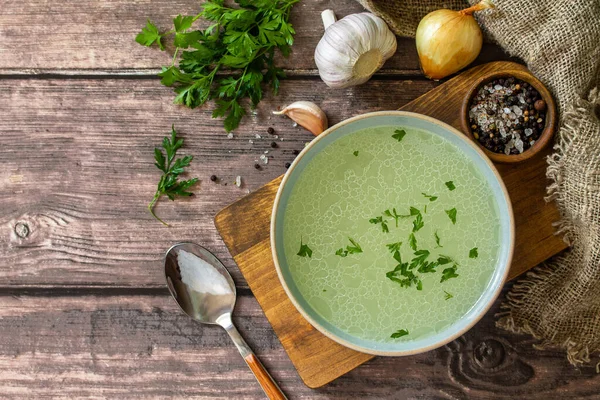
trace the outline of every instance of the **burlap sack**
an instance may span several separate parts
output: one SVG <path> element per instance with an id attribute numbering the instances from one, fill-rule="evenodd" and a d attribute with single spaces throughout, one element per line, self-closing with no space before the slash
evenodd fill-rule
<path id="1" fill-rule="evenodd" d="M 477 17 L 485 32 L 509 53 L 524 60 L 532 72 L 552 90 L 558 102 L 561 116 L 554 154 L 549 158 L 547 174 L 553 184 L 548 188 L 549 199 L 557 202 L 562 215 L 558 230 L 572 246 L 570 251 L 527 274 L 526 278 L 516 283 L 507 297 L 498 325 L 511 331 L 531 334 L 542 341 L 540 347 L 553 345 L 565 348 L 570 362 L 575 365 L 589 361 L 590 353 L 600 351 L 600 98 L 597 87 L 600 83 L 600 0 L 495 0 L 496 10 L 482 12 Z M 384 19 L 398 35 L 413 36 L 420 18 L 430 11 L 440 8 L 461 9 L 468 5 L 464 1 L 418 0 L 357 0 L 367 8 Z"/>

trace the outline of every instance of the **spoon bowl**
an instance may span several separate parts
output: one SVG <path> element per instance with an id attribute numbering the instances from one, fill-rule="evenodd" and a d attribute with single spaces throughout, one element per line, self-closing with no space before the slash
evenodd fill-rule
<path id="1" fill-rule="evenodd" d="M 180 243 L 173 246 L 166 252 L 164 262 L 166 282 L 169 291 L 182 310 L 192 318 L 200 323 L 212 325 L 219 325 L 226 330 L 269 399 L 287 399 L 284 395 L 237 330 L 232 321 L 232 314 L 235 306 L 236 296 L 236 289 L 233 280 L 225 267 L 220 260 L 204 247 L 191 243 Z"/>

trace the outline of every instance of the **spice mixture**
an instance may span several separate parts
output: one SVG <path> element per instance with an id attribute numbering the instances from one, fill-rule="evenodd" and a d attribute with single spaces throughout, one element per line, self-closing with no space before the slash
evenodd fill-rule
<path id="1" fill-rule="evenodd" d="M 474 138 L 487 149 L 496 153 L 503 153 L 507 155 L 519 154 L 530 148 L 539 138 L 545 127 L 547 106 L 537 90 L 528 83 L 512 77 L 496 79 L 482 86 L 474 97 L 469 108 L 469 119 Z"/>

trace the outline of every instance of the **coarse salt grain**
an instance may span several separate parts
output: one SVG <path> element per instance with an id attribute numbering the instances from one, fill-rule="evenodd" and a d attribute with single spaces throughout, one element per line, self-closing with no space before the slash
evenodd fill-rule
<path id="1" fill-rule="evenodd" d="M 502 86 L 498 84 L 497 83 L 494 87 L 494 88 L 496 91 L 504 89 L 503 88 L 503 86 Z"/>
<path id="2" fill-rule="evenodd" d="M 262 138 L 260 134 L 256 133 L 255 136 L 256 139 L 261 139 Z"/>
<path id="3" fill-rule="evenodd" d="M 255 143 L 254 142 L 254 141 L 250 139 L 249 142 L 251 144 Z"/>
<path id="4" fill-rule="evenodd" d="M 506 106 L 503 110 L 504 113 L 506 114 L 510 114 L 511 112 L 511 110 L 507 107 Z"/>
<path id="5" fill-rule="evenodd" d="M 235 185 L 239 188 L 240 188 L 242 184 L 242 180 L 241 176 L 237 176 L 235 181 Z"/>
<path id="6" fill-rule="evenodd" d="M 526 128 L 524 131 L 525 134 L 528 138 L 531 134 L 532 136 L 533 130 L 530 128 Z"/>
<path id="7" fill-rule="evenodd" d="M 228 133 L 227 136 L 228 139 L 232 139 L 234 138 L 234 134 L 232 133 Z"/>
<path id="8" fill-rule="evenodd" d="M 515 106 L 512 107 L 514 113 L 518 116 L 524 115 L 523 114 L 523 113 L 522 109 L 515 105 Z"/>
<path id="9" fill-rule="evenodd" d="M 267 156 L 263 154 L 260 156 L 260 160 L 265 164 L 268 164 L 268 160 L 269 160 Z"/>
<path id="10" fill-rule="evenodd" d="M 518 153 L 522 153 L 524 149 L 522 140 L 519 138 L 518 137 L 515 141 L 515 148 L 520 152 Z"/>

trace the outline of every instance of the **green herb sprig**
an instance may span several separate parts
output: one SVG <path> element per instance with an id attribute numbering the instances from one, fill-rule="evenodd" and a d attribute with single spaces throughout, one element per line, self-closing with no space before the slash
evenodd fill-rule
<path id="1" fill-rule="evenodd" d="M 136 37 L 135 41 L 147 47 L 157 43 L 160 50 L 166 50 L 161 40 L 167 36 L 174 36 L 175 51 L 171 65 L 163 68 L 160 74 L 162 84 L 174 88 L 176 95 L 174 102 L 192 108 L 203 105 L 210 99 L 215 99 L 217 107 L 212 114 L 213 118 L 224 117 L 224 129 L 230 131 L 236 129 L 246 112 L 243 101 L 249 99 L 253 108 L 263 99 L 263 84 L 270 85 L 274 93 L 278 92 L 281 78 L 285 77 L 283 70 L 275 65 L 275 54 L 278 50 L 285 58 L 290 54 L 295 31 L 289 21 L 291 7 L 300 0 L 235 0 L 237 7 L 226 6 L 223 0 L 208 0 L 203 4 L 201 13 L 191 16 L 179 15 L 173 19 L 174 28 L 162 33 L 150 20 Z M 194 30 L 191 25 L 200 18 L 210 21 L 211 25 L 203 30 Z M 232 71 L 233 75 L 218 77 L 216 73 L 223 70 Z"/>
<path id="2" fill-rule="evenodd" d="M 175 159 L 177 151 L 183 146 L 183 139 L 177 138 L 174 126 L 172 126 L 172 130 L 171 137 L 165 137 L 162 143 L 162 147 L 165 151 L 165 155 L 160 148 L 155 148 L 155 166 L 163 172 L 158 184 L 156 192 L 152 200 L 148 205 L 148 209 L 153 216 L 164 225 L 169 225 L 154 214 L 154 207 L 156 203 L 162 195 L 166 195 L 172 201 L 179 196 L 191 196 L 194 194 L 188 191 L 189 188 L 198 182 L 198 178 L 191 178 L 193 179 L 178 181 L 179 175 L 183 173 L 185 167 L 188 167 L 193 159 L 193 156 L 189 155 Z"/>
<path id="3" fill-rule="evenodd" d="M 312 249 L 306 244 L 304 244 L 302 239 L 301 237 L 301 242 L 299 252 L 296 254 L 301 257 L 305 257 L 312 258 Z"/>
<path id="4" fill-rule="evenodd" d="M 373 224 L 380 224 L 381 226 L 382 232 L 387 233 L 389 233 L 389 228 L 387 224 L 387 221 L 384 220 L 382 216 L 377 216 L 379 217 L 369 219 L 369 222 Z"/>
<path id="5" fill-rule="evenodd" d="M 394 338 L 399 338 L 404 336 L 409 335 L 409 331 L 404 329 L 401 329 L 393 333 L 392 334 L 390 337 L 396 339 Z"/>
<path id="6" fill-rule="evenodd" d="M 338 249 L 335 254 L 341 257 L 345 257 L 349 254 L 354 254 L 363 253 L 362 249 L 358 243 L 351 238 L 347 238 L 351 243 L 351 245 L 347 245 L 345 250 L 342 248 Z"/>

